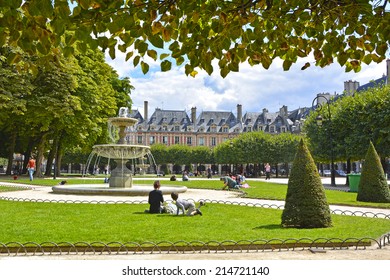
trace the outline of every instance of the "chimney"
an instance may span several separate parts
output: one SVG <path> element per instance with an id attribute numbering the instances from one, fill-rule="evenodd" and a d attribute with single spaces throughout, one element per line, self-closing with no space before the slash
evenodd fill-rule
<path id="1" fill-rule="evenodd" d="M 283 105 L 280 109 L 280 115 L 283 117 L 287 117 L 288 113 L 287 106 Z"/>
<path id="2" fill-rule="evenodd" d="M 148 119 L 148 101 L 144 101 L 144 119 L 147 123 Z"/>
<path id="3" fill-rule="evenodd" d="M 192 107 L 191 110 L 191 120 L 192 124 L 195 124 L 196 120 L 196 107 Z"/>
<path id="4" fill-rule="evenodd" d="M 347 96 L 349 96 L 354 95 L 354 94 L 357 90 L 360 85 L 359 86 L 359 82 L 350 80 L 345 82 L 344 83 L 344 91 Z"/>
<path id="5" fill-rule="evenodd" d="M 241 104 L 237 104 L 237 118 L 238 122 L 240 122 L 241 124 L 242 120 L 242 106 Z"/>

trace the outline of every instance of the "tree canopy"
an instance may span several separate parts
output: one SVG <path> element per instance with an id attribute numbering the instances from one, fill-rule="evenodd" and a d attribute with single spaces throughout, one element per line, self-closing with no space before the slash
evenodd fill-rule
<path id="1" fill-rule="evenodd" d="M 379 85 L 365 91 L 357 93 L 353 96 L 344 96 L 330 103 L 331 121 L 324 107 L 321 111 L 315 111 L 306 118 L 305 122 L 304 131 L 310 145 L 311 150 L 316 160 L 323 161 L 329 160 L 330 156 L 330 150 L 333 149 L 335 160 L 341 161 L 350 159 L 355 160 L 363 159 L 368 145 L 372 141 L 375 146 L 377 151 L 381 158 L 387 158 L 390 154 L 390 94 L 390 86 L 386 85 Z M 320 114 L 325 118 L 322 127 L 318 127 L 316 123 L 316 117 Z M 332 141 L 330 141 L 330 133 L 332 136 Z"/>
<path id="2" fill-rule="evenodd" d="M 186 75 L 196 75 L 198 69 L 203 69 L 210 74 L 214 71 L 212 61 L 217 60 L 221 76 L 225 77 L 230 71 L 238 71 L 241 63 L 247 62 L 251 65 L 261 64 L 267 70 L 275 58 L 282 58 L 284 70 L 288 70 L 299 58 L 306 58 L 301 69 L 306 69 L 312 64 L 323 67 L 336 62 L 345 67 L 346 71 L 359 71 L 362 63 L 378 63 L 385 59 L 389 48 L 390 20 L 387 0 L 293 0 L 221 0 L 217 1 L 157 0 L 13 0 L 0 0 L 0 46 L 9 45 L 15 49 L 14 53 L 8 57 L 9 63 L 17 63 L 20 59 L 18 48 L 29 53 L 40 54 L 42 59 L 48 56 L 70 55 L 77 51 L 84 52 L 88 49 L 106 49 L 113 60 L 118 51 L 126 53 L 126 60 L 131 60 L 134 66 L 140 66 L 145 74 L 149 69 L 146 57 L 161 61 L 161 71 L 169 71 L 174 63 L 178 65 L 185 64 Z"/>

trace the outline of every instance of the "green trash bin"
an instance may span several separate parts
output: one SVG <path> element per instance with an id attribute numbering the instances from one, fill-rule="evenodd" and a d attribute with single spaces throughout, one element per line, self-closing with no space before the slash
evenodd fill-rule
<path id="1" fill-rule="evenodd" d="M 348 174 L 349 183 L 350 191 L 351 192 L 358 192 L 358 187 L 360 182 L 360 178 L 361 174 Z"/>

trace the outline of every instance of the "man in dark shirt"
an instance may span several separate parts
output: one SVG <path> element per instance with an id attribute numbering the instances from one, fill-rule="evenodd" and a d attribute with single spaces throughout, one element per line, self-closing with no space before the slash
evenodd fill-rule
<path id="1" fill-rule="evenodd" d="M 162 204 L 164 201 L 162 192 L 160 190 L 160 181 L 158 180 L 154 182 L 154 190 L 149 193 L 149 197 L 148 202 L 150 204 L 149 213 L 161 213 L 162 209 Z"/>

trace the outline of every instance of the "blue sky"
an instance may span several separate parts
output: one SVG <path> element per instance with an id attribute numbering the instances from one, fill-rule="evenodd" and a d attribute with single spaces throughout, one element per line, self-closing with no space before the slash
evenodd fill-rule
<path id="1" fill-rule="evenodd" d="M 358 73 L 350 72 L 346 73 L 344 68 L 336 64 L 323 68 L 313 66 L 313 61 L 309 58 L 298 60 L 298 63 L 292 66 L 289 71 L 282 71 L 282 61 L 276 59 L 267 71 L 261 65 L 253 67 L 245 63 L 240 65 L 240 73 L 231 73 L 224 79 L 220 76 L 217 64 L 214 68 L 214 73 L 210 76 L 201 70 L 195 78 L 185 76 L 184 67 L 173 67 L 171 71 L 165 72 L 160 71 L 159 63 L 150 59 L 150 70 L 147 75 L 143 75 L 139 68 L 134 68 L 132 62 L 126 62 L 124 54 L 117 52 L 117 58 L 113 61 L 107 56 L 106 60 L 118 73 L 122 77 L 129 77 L 132 85 L 136 88 L 132 92 L 131 97 L 133 101 L 133 109 L 139 109 L 142 115 L 144 112 L 143 107 L 144 101 L 149 101 L 149 117 L 157 107 L 168 110 L 186 110 L 189 114 L 192 107 L 196 107 L 198 114 L 202 111 L 230 111 L 236 113 L 237 104 L 241 104 L 243 112 L 259 112 L 265 107 L 271 112 L 277 112 L 281 106 L 286 105 L 290 111 L 301 107 L 309 107 L 317 94 L 326 92 L 342 94 L 344 87 L 344 82 L 350 80 L 357 81 L 362 85 L 386 75 L 386 60 L 379 64 L 362 65 L 362 70 Z M 312 66 L 302 71 L 301 68 L 306 62 L 310 62 Z"/>

